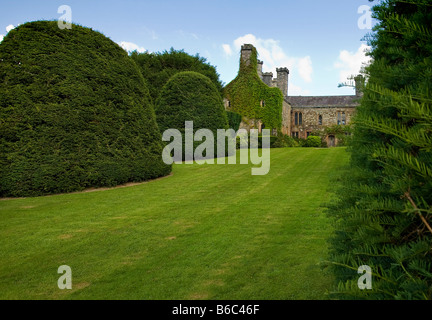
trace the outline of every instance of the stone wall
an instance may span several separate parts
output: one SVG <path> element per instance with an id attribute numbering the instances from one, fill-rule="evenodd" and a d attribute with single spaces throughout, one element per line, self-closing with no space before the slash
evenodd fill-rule
<path id="1" fill-rule="evenodd" d="M 291 112 L 292 114 L 291 105 L 285 100 L 283 101 L 282 114 L 282 126 L 281 130 L 283 134 L 290 135 L 291 135 Z"/>
<path id="2" fill-rule="evenodd" d="M 291 112 L 291 131 L 293 136 L 298 136 L 299 138 L 306 139 L 309 134 L 314 131 L 321 131 L 325 128 L 339 124 L 342 125 L 350 125 L 352 117 L 355 111 L 355 107 L 292 107 Z M 302 116 L 302 124 L 295 124 L 296 112 L 298 115 L 298 120 L 300 120 L 300 112 Z M 320 115 L 322 117 L 322 121 L 320 124 Z"/>

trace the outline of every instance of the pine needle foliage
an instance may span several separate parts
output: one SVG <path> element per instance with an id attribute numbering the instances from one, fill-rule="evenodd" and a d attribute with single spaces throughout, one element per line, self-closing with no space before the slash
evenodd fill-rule
<path id="1" fill-rule="evenodd" d="M 334 222 L 336 231 L 331 239 L 331 252 L 328 263 L 336 277 L 337 283 L 330 297 L 344 299 L 432 299 L 432 76 L 432 7 L 428 0 L 411 0 L 407 1 L 387 0 L 378 2 L 373 8 L 374 17 L 379 21 L 372 34 L 368 37 L 372 50 L 370 54 L 373 59 L 371 65 L 366 68 L 367 83 L 364 89 L 364 94 L 354 120 L 353 136 L 348 149 L 351 155 L 350 164 L 339 178 L 338 199 L 328 205 L 328 211 Z M 368 265 L 372 270 L 372 290 L 360 290 L 357 282 L 360 276 L 357 271 L 361 265 Z"/>

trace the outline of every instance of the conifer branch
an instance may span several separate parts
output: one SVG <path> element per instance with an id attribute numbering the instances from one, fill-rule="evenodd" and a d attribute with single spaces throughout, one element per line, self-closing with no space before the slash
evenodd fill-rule
<path id="1" fill-rule="evenodd" d="M 414 201 L 411 196 L 409 191 L 407 191 L 406 193 L 405 191 L 404 197 L 408 200 L 415 210 L 419 216 L 422 221 L 431 233 L 432 233 L 432 229 L 428 222 L 424 217 L 422 214 L 420 209 L 419 209 Z"/>

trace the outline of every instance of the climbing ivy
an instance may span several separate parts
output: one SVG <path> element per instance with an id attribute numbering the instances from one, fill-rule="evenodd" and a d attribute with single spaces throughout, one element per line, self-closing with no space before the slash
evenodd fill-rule
<path id="1" fill-rule="evenodd" d="M 235 130 L 236 132 L 239 128 L 242 120 L 242 116 L 239 114 L 235 112 L 230 111 L 226 111 L 227 116 L 228 120 L 229 128 L 231 128 Z"/>
<path id="2" fill-rule="evenodd" d="M 256 48 L 252 47 L 252 52 L 249 65 L 240 58 L 240 69 L 237 77 L 224 88 L 224 96 L 229 102 L 227 110 L 241 114 L 244 122 L 250 125 L 254 125 L 253 120 L 260 119 L 264 124 L 266 129 L 276 129 L 280 130 L 282 125 L 282 113 L 283 95 L 279 88 L 267 86 L 259 77 L 257 71 L 257 53 Z"/>

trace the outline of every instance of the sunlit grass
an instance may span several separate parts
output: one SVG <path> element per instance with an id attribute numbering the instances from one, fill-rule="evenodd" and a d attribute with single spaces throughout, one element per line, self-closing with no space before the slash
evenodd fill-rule
<path id="1" fill-rule="evenodd" d="M 271 150 L 271 171 L 265 176 L 251 176 L 251 165 L 214 165 L 174 164 L 172 176 L 139 185 L 102 191 L 0 201 L 0 298 L 5 299 L 326 299 L 325 291 L 331 287 L 331 275 L 320 269 L 319 262 L 326 258 L 327 246 L 326 240 L 331 232 L 331 226 L 321 206 L 328 198 L 329 175 L 346 162 L 347 156 L 344 148 L 322 149 L 289 148 Z M 72 268 L 72 290 L 59 290 L 57 268 L 66 264 Z"/>

